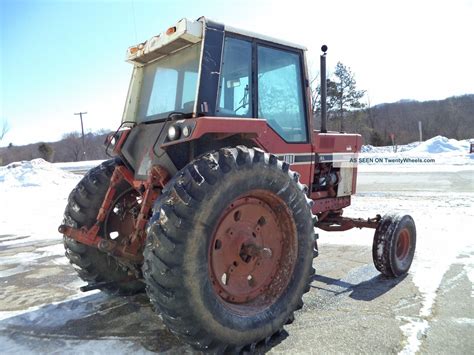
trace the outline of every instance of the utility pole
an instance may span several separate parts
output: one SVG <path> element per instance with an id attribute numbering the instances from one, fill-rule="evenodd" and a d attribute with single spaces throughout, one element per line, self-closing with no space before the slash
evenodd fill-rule
<path id="1" fill-rule="evenodd" d="M 419 140 L 421 144 L 422 141 L 422 122 L 420 121 L 418 121 L 419 135 Z"/>
<path id="2" fill-rule="evenodd" d="M 84 161 L 86 156 L 85 149 L 85 140 L 84 135 L 83 120 L 82 115 L 84 115 L 88 113 L 86 112 L 80 112 L 78 113 L 74 113 L 74 115 L 79 115 L 80 117 L 81 124 L 82 138 L 83 155 Z"/>

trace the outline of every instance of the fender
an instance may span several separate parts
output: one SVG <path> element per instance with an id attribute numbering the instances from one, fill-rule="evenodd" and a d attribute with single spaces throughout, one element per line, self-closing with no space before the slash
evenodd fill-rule
<path id="1" fill-rule="evenodd" d="M 166 127 L 173 125 L 176 127 L 182 132 L 186 129 L 190 131 L 190 134 L 186 138 L 182 133 L 180 138 L 172 141 L 166 139 L 161 146 L 165 147 L 184 142 L 196 140 L 207 134 L 216 134 L 218 138 L 222 139 L 237 134 L 246 136 L 249 138 L 257 138 L 267 133 L 268 126 L 265 119 L 228 117 L 209 117 L 205 116 L 200 118 L 177 120 Z"/>

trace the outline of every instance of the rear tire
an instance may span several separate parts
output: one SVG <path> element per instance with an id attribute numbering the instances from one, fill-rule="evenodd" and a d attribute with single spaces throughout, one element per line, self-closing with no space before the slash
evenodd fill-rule
<path id="1" fill-rule="evenodd" d="M 375 232 L 374 237 L 372 251 L 373 261 L 377 270 L 388 277 L 398 277 L 407 273 L 413 261 L 416 245 L 416 229 L 414 221 L 412 217 L 408 215 L 402 216 L 398 214 L 387 214 L 381 220 Z"/>
<path id="2" fill-rule="evenodd" d="M 111 177 L 115 167 L 121 163 L 119 159 L 111 159 L 90 170 L 70 193 L 65 211 L 63 224 L 76 228 L 86 227 L 90 228 L 96 221 L 97 215 L 109 186 Z M 92 285 L 100 282 L 119 281 L 130 277 L 129 271 L 108 254 L 102 252 L 95 248 L 80 243 L 64 235 L 63 240 L 66 251 L 66 255 L 70 262 L 76 269 L 81 279 Z M 111 294 L 128 295 L 144 291 L 145 285 L 140 281 L 130 281 L 128 282 L 116 283 L 100 287 L 101 290 Z M 131 188 L 127 183 L 123 182 L 118 186 L 116 196 L 117 196 Z M 104 226 L 101 227 L 100 235 L 104 233 Z"/>
<path id="3" fill-rule="evenodd" d="M 190 163 L 169 182 L 154 205 L 154 214 L 150 221 L 145 249 L 143 271 L 149 297 L 170 330 L 183 340 L 199 350 L 218 352 L 238 352 L 244 349 L 253 350 L 257 344 L 267 344 L 273 334 L 278 334 L 284 324 L 292 322 L 294 311 L 303 307 L 302 296 L 308 290 L 314 270 L 312 264 L 314 245 L 314 220 L 304 186 L 298 182 L 298 174 L 289 170 L 289 165 L 260 150 L 240 146 L 206 154 Z M 229 272 L 217 273 L 228 260 Z M 273 227 L 274 234 L 268 235 L 267 225 Z M 260 268 L 265 263 L 273 272 Z M 274 242 L 273 237 L 281 242 L 283 249 Z M 240 269 L 244 277 L 234 278 Z M 259 241 L 251 245 L 252 237 Z M 259 249 L 263 254 L 251 254 Z M 231 236 L 232 229 L 239 232 Z M 250 274 L 245 278 L 246 267 Z M 257 236 L 251 233 L 255 227 Z M 220 251 L 228 253 L 220 257 Z"/>

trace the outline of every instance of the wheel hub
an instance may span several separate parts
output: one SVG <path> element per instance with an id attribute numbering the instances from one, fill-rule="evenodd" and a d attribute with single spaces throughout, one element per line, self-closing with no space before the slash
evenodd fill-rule
<path id="1" fill-rule="evenodd" d="M 121 244 L 126 243 L 134 230 L 136 221 L 140 208 L 141 196 L 135 189 L 128 189 L 122 193 L 116 198 L 109 211 L 105 222 L 104 233 L 106 238 L 114 240 Z"/>
<path id="2" fill-rule="evenodd" d="M 275 286 L 278 290 L 283 283 L 287 284 L 288 280 L 275 280 L 278 273 L 287 262 L 288 255 L 292 258 L 294 248 L 289 246 L 293 233 L 285 233 L 291 223 L 291 218 L 286 207 L 276 214 L 271 200 L 269 201 L 267 196 L 256 194 L 258 196 L 247 196 L 235 199 L 222 214 L 214 233 L 210 250 L 209 261 L 211 281 L 214 289 L 223 301 L 234 304 L 241 304 L 249 302 L 263 295 L 269 302 L 275 293 Z M 286 253 L 282 258 L 282 252 Z"/>
<path id="3" fill-rule="evenodd" d="M 401 230 L 397 241 L 396 254 L 397 259 L 401 261 L 405 259 L 407 256 L 409 251 L 410 245 L 410 235 L 409 230 L 405 228 Z"/>

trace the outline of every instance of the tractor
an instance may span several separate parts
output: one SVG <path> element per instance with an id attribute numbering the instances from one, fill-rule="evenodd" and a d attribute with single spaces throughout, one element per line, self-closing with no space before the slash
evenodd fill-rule
<path id="1" fill-rule="evenodd" d="M 182 19 L 164 32 L 128 49 L 126 59 L 134 66 L 120 127 L 106 138 L 106 150 L 112 158 L 87 172 L 70 194 L 61 227 L 67 256 L 87 285 L 80 290 L 98 289 L 112 294 L 129 295 L 144 291 L 170 331 L 197 350 L 216 353 L 250 351 L 269 341 L 294 319 L 294 313 L 303 307 L 303 295 L 308 292 L 315 273 L 312 259 L 318 255 L 317 230 L 344 231 L 355 227 L 375 229 L 372 253 L 375 266 L 386 277 L 398 277 L 407 273 L 414 257 L 416 238 L 415 223 L 409 215 L 389 214 L 366 219 L 344 217 L 343 211 L 356 191 L 357 165 L 344 158 L 359 153 L 362 143 L 361 135 L 341 132 L 328 132 L 326 128 L 326 45 L 321 56 L 322 122 L 319 131 L 313 127 L 312 108 L 305 47 L 232 27 L 202 17 L 195 21 Z"/>

